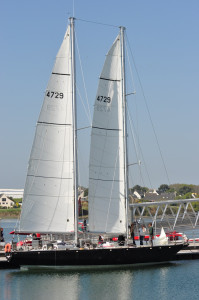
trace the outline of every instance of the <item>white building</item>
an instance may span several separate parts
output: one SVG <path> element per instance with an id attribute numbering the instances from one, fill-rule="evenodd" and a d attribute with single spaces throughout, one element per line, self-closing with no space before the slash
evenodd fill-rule
<path id="1" fill-rule="evenodd" d="M 0 194 L 0 206 L 3 207 L 9 208 L 14 206 L 15 202 L 11 200 L 4 194 Z"/>
<path id="2" fill-rule="evenodd" d="M 8 197 L 12 197 L 14 199 L 18 199 L 23 198 L 24 190 L 25 189 L 0 189 L 0 195 L 3 194 L 4 194 Z"/>

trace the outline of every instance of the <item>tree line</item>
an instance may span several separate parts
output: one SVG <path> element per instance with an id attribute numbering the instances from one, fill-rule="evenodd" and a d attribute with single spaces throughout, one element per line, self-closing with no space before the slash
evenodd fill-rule
<path id="1" fill-rule="evenodd" d="M 156 190 L 158 194 L 169 193 L 175 193 L 175 199 L 186 199 L 193 198 L 193 194 L 195 198 L 199 198 L 199 185 L 187 184 L 173 184 L 169 185 L 165 184 L 161 184 L 157 190 Z M 136 185 L 132 188 L 130 188 L 130 192 L 132 195 L 135 191 L 137 192 L 141 195 L 143 195 L 146 193 L 150 191 L 151 190 L 147 187 L 143 187 L 139 185 Z"/>

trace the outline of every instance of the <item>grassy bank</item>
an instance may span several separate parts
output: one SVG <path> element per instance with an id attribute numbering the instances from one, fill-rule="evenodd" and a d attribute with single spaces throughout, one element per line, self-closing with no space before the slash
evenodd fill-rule
<path id="1" fill-rule="evenodd" d="M 0 218 L 17 218 L 19 217 L 21 212 L 21 208 L 12 208 L 10 209 L 0 209 Z"/>

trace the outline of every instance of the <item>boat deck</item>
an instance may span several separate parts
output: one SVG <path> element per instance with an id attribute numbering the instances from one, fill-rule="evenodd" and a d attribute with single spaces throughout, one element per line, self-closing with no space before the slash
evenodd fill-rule
<path id="1" fill-rule="evenodd" d="M 186 250 L 182 250 L 177 253 L 174 260 L 190 260 L 199 259 L 199 242 L 194 242 L 196 243 L 190 243 L 190 244 Z M 6 258 L 5 255 L 4 251 L 0 251 L 0 269 L 12 269 L 13 267 L 8 263 Z M 17 268 L 16 266 L 15 268 Z"/>

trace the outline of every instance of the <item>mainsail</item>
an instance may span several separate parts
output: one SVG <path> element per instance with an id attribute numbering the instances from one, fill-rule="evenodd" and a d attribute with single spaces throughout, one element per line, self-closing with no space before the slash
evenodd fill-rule
<path id="1" fill-rule="evenodd" d="M 26 180 L 20 225 L 20 232 L 50 232 L 54 233 L 59 232 L 74 232 L 74 193 L 74 159 L 74 120 L 73 116 L 74 112 L 73 97 L 72 56 L 70 25 L 66 32 L 64 39 L 57 55 L 50 79 L 46 90 L 43 104 L 37 124 L 35 136 L 30 157 L 28 171 Z"/>
<path id="2" fill-rule="evenodd" d="M 122 62 L 121 38 L 119 34 L 107 55 L 99 81 L 98 89 L 94 107 L 94 111 L 91 136 L 91 143 L 89 169 L 89 230 L 93 232 L 118 233 L 126 233 L 125 179 L 125 167 L 124 124 L 124 103 L 122 93 L 123 89 Z"/>

